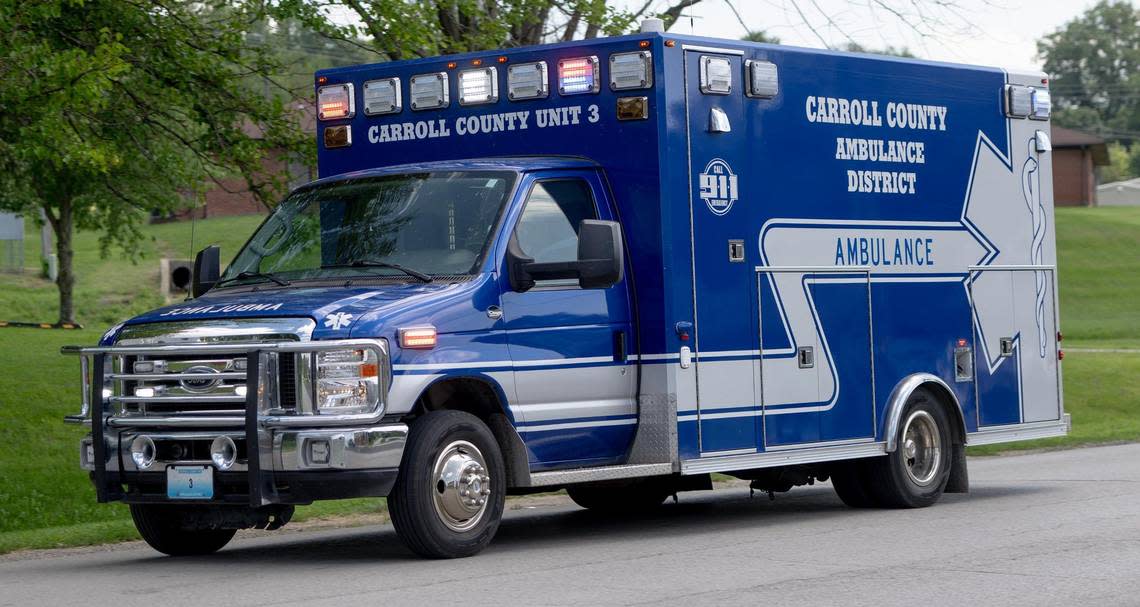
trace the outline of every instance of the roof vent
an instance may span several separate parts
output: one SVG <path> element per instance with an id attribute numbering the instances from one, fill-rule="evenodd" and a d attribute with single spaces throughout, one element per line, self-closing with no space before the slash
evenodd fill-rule
<path id="1" fill-rule="evenodd" d="M 664 33 L 665 29 L 663 20 L 656 18 L 647 18 L 641 22 L 640 31 L 642 33 Z"/>

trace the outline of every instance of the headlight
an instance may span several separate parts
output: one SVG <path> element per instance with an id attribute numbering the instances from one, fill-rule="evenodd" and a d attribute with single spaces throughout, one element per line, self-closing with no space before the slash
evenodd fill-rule
<path id="1" fill-rule="evenodd" d="M 380 365 L 376 351 L 368 348 L 320 351 L 316 356 L 316 401 L 318 414 L 341 414 L 364 413 L 373 411 L 379 403 L 380 393 Z"/>

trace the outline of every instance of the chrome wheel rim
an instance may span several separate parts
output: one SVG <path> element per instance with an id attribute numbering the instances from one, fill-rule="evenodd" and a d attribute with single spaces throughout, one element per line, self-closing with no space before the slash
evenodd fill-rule
<path id="1" fill-rule="evenodd" d="M 941 439 L 937 424 L 932 416 L 927 411 L 917 410 L 910 414 L 904 426 L 901 450 L 904 468 L 911 481 L 917 485 L 924 486 L 931 484 L 937 477 L 941 467 L 941 454 L 942 450 Z"/>
<path id="2" fill-rule="evenodd" d="M 454 441 L 442 449 L 433 467 L 432 486 L 433 502 L 437 516 L 450 529 L 457 532 L 468 531 L 477 525 L 486 512 L 491 493 L 491 482 L 484 457 L 477 447 L 466 441 Z"/>

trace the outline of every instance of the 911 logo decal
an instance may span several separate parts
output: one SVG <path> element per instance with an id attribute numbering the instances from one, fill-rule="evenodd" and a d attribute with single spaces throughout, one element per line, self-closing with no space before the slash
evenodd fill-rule
<path id="1" fill-rule="evenodd" d="M 699 174 L 699 196 L 714 214 L 720 216 L 727 214 L 738 199 L 738 177 L 732 171 L 728 163 L 721 159 L 715 158 L 709 162 L 704 171 Z"/>

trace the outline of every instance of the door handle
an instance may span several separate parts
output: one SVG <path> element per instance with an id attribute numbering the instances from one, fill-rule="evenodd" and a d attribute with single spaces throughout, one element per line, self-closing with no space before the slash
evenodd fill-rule
<path id="1" fill-rule="evenodd" d="M 682 346 L 680 349 L 680 356 L 679 360 L 681 369 L 687 369 L 691 367 L 692 361 L 692 352 L 690 347 L 686 346 Z"/>

